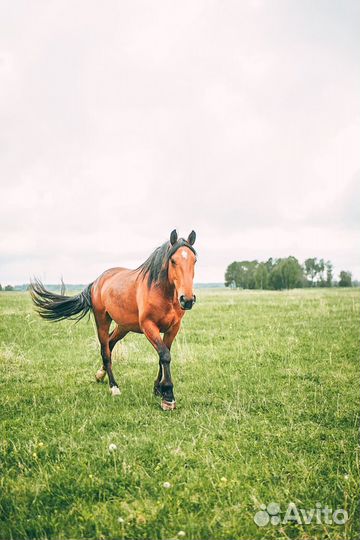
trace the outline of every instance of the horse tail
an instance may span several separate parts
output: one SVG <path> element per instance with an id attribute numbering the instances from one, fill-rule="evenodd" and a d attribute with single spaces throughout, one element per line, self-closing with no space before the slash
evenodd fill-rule
<path id="1" fill-rule="evenodd" d="M 92 283 L 87 286 L 81 293 L 75 296 L 65 296 L 65 289 L 62 284 L 61 295 L 48 291 L 40 281 L 36 279 L 30 285 L 29 290 L 36 310 L 41 317 L 52 322 L 63 320 L 67 318 L 79 321 L 92 309 L 91 294 Z"/>

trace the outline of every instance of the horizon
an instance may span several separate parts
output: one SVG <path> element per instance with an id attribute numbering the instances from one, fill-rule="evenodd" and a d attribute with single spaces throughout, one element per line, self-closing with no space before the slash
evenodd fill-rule
<path id="1" fill-rule="evenodd" d="M 254 259 L 250 261 L 237 261 L 235 260 L 230 262 L 227 266 L 224 271 L 224 279 L 222 280 L 203 281 L 197 280 L 195 275 L 194 282 L 194 286 L 206 286 L 213 285 L 217 287 L 221 286 L 226 287 L 225 282 L 225 272 L 230 264 L 234 262 L 256 262 L 261 263 L 267 261 L 262 261 L 258 259 Z M 15 287 L 24 287 L 29 285 L 34 278 L 38 279 L 38 276 L 33 276 L 26 281 L 20 282 L 5 282 L 0 280 L 0 284 L 3 288 L 7 285 L 11 285 Z M 64 281 L 63 282 L 65 286 L 75 287 L 79 287 L 86 286 L 89 282 L 84 282 L 80 281 L 76 282 Z M 41 280 L 45 286 L 57 287 L 61 287 L 63 276 L 61 276 L 58 281 L 50 282 L 51 281 L 46 282 Z M 333 267 L 332 283 L 336 285 L 339 280 L 340 276 L 340 271 L 346 271 L 343 267 L 337 274 Z M 353 283 L 359 282 L 359 279 L 351 273 Z M 298 261 L 301 267 L 304 268 L 305 261 Z M 273 262 L 281 258 L 272 257 Z M 95 280 L 99 276 L 96 276 L 91 282 Z M 290 254 L 287 258 L 293 257 Z M 333 262 L 331 261 L 324 261 L 327 262 Z M 314 282 L 317 283 L 318 280 Z"/>
<path id="2" fill-rule="evenodd" d="M 61 285 L 61 281 L 64 276 L 60 275 L 57 280 L 47 281 L 38 276 L 32 276 L 27 279 L 29 280 L 17 281 L 2 280 L 0 275 L 0 283 L 3 287 L 7 285 L 20 286 L 28 285 L 33 278 L 38 278 L 46 285 L 56 286 Z M 228 263 L 224 269 L 223 279 L 205 281 L 196 279 L 196 270 L 194 281 L 195 285 L 206 285 L 213 284 L 217 285 L 225 283 L 225 273 L 228 266 L 233 262 L 241 262 L 245 260 L 234 259 Z M 72 286 L 85 285 L 95 280 L 99 276 L 95 276 L 93 279 L 86 281 L 81 280 L 77 281 L 68 281 L 64 278 L 64 284 Z M 333 269 L 333 282 L 336 283 L 339 279 L 339 275 L 341 271 L 350 271 L 345 268 L 341 268 L 337 271 L 334 264 Z M 356 282 L 360 279 L 351 272 L 352 280 Z M 254 259 L 247 260 L 249 261 L 267 262 L 256 258 Z M 304 266 L 305 259 L 303 261 L 297 260 L 302 267 Z M 274 261 L 282 257 L 271 257 Z M 291 257 L 293 255 L 289 255 L 283 258 Z M 315 257 L 319 260 L 322 257 Z M 109 268 L 102 270 L 104 271 Z"/>

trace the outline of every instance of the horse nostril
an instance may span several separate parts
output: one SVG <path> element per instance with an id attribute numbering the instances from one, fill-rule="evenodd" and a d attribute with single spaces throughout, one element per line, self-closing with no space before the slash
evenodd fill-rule
<path id="1" fill-rule="evenodd" d="M 193 298 L 189 299 L 184 295 L 181 295 L 179 298 L 179 302 L 183 310 L 184 309 L 191 309 L 194 303 L 194 302 Z"/>

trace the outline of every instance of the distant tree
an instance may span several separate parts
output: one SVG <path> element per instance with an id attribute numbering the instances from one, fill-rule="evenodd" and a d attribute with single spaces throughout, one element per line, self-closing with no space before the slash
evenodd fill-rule
<path id="1" fill-rule="evenodd" d="M 339 277 L 340 277 L 338 285 L 340 287 L 351 287 L 352 285 L 352 276 L 351 272 L 343 271 L 341 271 Z"/>
<path id="2" fill-rule="evenodd" d="M 236 287 L 240 286 L 239 283 L 240 280 L 239 275 L 239 263 L 235 261 L 234 261 L 227 267 L 225 275 L 225 286 L 227 287 L 232 286 L 236 286 Z"/>
<path id="3" fill-rule="evenodd" d="M 266 262 L 250 261 L 245 260 L 241 261 L 235 261 L 227 267 L 225 275 L 225 286 L 232 286 L 247 289 L 276 289 L 274 290 L 288 289 L 296 287 L 316 286 L 325 287 L 338 284 L 333 281 L 333 267 L 331 261 L 324 261 L 324 259 L 310 258 L 305 261 L 303 267 L 295 257 L 289 256 L 290 257 L 277 259 L 269 258 Z"/>
<path id="4" fill-rule="evenodd" d="M 305 273 L 308 280 L 309 280 L 310 286 L 314 286 L 314 281 L 319 271 L 319 266 L 316 258 L 309 258 L 305 260 L 304 265 Z"/>
<path id="5" fill-rule="evenodd" d="M 269 287 L 270 289 L 281 290 L 283 287 L 283 283 L 280 264 L 281 264 L 281 259 L 276 259 L 272 261 L 272 263 L 271 270 L 269 276 Z"/>
<path id="6" fill-rule="evenodd" d="M 13 291 L 14 289 L 15 288 L 11 285 L 6 285 L 4 290 L 7 291 Z"/>
<path id="7" fill-rule="evenodd" d="M 258 265 L 258 261 L 239 261 L 239 276 L 240 280 L 239 287 L 246 289 L 253 289 L 256 287 L 255 278 L 255 272 Z"/>
<path id="8" fill-rule="evenodd" d="M 2 289 L 2 285 L 0 283 L 0 291 L 4 290 Z"/>
<path id="9" fill-rule="evenodd" d="M 240 288 L 249 289 L 253 289 L 256 287 L 255 276 L 255 271 L 258 265 L 258 261 L 235 261 L 227 267 L 225 275 L 225 286 L 235 286 Z"/>
<path id="10" fill-rule="evenodd" d="M 255 288 L 258 289 L 267 289 L 269 285 L 269 272 L 267 264 L 263 262 L 260 262 L 255 270 L 254 276 L 255 280 Z"/>
<path id="11" fill-rule="evenodd" d="M 302 282 L 303 273 L 302 268 L 298 260 L 294 256 L 289 256 L 282 264 L 282 269 L 285 288 L 290 289 L 290 288 L 301 287 L 303 283 Z"/>
<path id="12" fill-rule="evenodd" d="M 318 286 L 323 287 L 327 286 L 326 285 L 326 281 L 324 277 L 325 266 L 325 262 L 322 258 L 318 261 L 317 265 L 318 275 Z"/>
<path id="13" fill-rule="evenodd" d="M 295 257 L 291 256 L 287 258 L 277 259 L 275 264 L 273 266 L 269 279 L 271 288 L 276 289 L 274 290 L 288 289 L 297 287 L 301 287 L 303 282 L 303 273 L 301 265 Z"/>
<path id="14" fill-rule="evenodd" d="M 270 273 L 273 267 L 274 263 L 274 261 L 272 257 L 270 257 L 265 263 L 266 266 L 269 273 Z"/>
<path id="15" fill-rule="evenodd" d="M 329 260 L 325 263 L 326 271 L 326 286 L 328 287 L 332 287 L 333 275 L 333 266 L 330 260 Z"/>

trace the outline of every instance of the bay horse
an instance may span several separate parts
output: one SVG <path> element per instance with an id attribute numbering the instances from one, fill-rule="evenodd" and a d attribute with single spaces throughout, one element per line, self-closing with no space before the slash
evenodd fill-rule
<path id="1" fill-rule="evenodd" d="M 113 373 L 111 356 L 115 344 L 130 332 L 143 333 L 158 353 L 159 357 L 159 371 L 154 383 L 154 393 L 162 398 L 161 403 L 162 410 L 174 410 L 176 406 L 170 369 L 171 356 L 170 352 L 171 346 L 180 328 L 185 311 L 192 308 L 196 300 L 193 288 L 194 268 L 196 260 L 196 252 L 193 246 L 197 235 L 193 230 L 186 240 L 178 237 L 177 231 L 173 230 L 170 235 L 170 240 L 160 246 L 135 270 L 118 267 L 107 270 L 76 296 L 65 296 L 63 290 L 58 294 L 48 291 L 38 279 L 30 283 L 30 294 L 40 316 L 49 321 L 59 321 L 67 318 L 80 320 L 91 310 L 94 315 L 101 349 L 102 365 L 95 375 L 97 382 L 102 381 L 108 375 L 110 391 L 113 396 L 120 395 L 120 390 Z M 116 324 L 115 329 L 109 334 L 110 325 L 113 320 Z"/>

